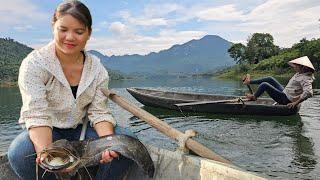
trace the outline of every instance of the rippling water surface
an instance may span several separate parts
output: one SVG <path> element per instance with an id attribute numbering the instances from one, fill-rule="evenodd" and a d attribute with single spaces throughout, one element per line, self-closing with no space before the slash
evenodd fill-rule
<path id="1" fill-rule="evenodd" d="M 303 103 L 299 115 L 282 117 L 245 116 L 186 113 L 155 108 L 145 107 L 132 98 L 124 88 L 133 86 L 146 87 L 175 91 L 194 92 L 211 93 L 231 95 L 243 95 L 247 88 L 237 82 L 206 79 L 153 79 L 141 80 L 119 81 L 111 82 L 110 87 L 120 95 L 155 115 L 172 126 L 182 131 L 189 129 L 195 129 L 198 133 L 195 139 L 204 144 L 217 153 L 230 160 L 239 167 L 267 177 L 271 179 L 316 179 L 320 177 L 320 167 L 318 162 L 320 153 L 320 96 L 316 96 Z M 0 153 L 5 153 L 10 142 L 21 130 L 17 123 L 21 102 L 19 92 L 17 88 L 0 88 L 0 94 L 1 100 L 0 105 Z M 143 142 L 157 146 L 173 150 L 176 148 L 176 143 L 154 129 L 144 122 L 134 117 L 129 113 L 124 111 L 117 105 L 110 103 L 110 107 L 120 125 L 125 126 L 129 126 L 138 136 Z"/>

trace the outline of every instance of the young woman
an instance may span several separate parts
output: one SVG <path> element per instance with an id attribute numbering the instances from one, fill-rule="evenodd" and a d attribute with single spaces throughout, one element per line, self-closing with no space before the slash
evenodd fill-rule
<path id="1" fill-rule="evenodd" d="M 19 73 L 19 86 L 23 102 L 19 122 L 26 128 L 21 134 L 17 136 L 10 146 L 8 152 L 9 161 L 15 173 L 22 179 L 36 179 L 36 164 L 43 160 L 38 157 L 29 155 L 37 154 L 53 142 L 60 139 L 75 140 L 79 140 L 82 126 L 86 118 L 88 119 L 90 124 L 87 128 L 85 138 L 95 138 L 116 133 L 126 133 L 132 135 L 130 132 L 116 126 L 116 122 L 107 107 L 107 97 L 103 95 L 101 88 L 108 87 L 109 76 L 106 70 L 97 58 L 88 53 L 84 49 L 86 44 L 89 39 L 92 32 L 92 18 L 89 10 L 84 4 L 75 0 L 71 1 L 65 1 L 58 6 L 53 16 L 52 25 L 54 40 L 39 50 L 35 50 L 28 55 L 22 62 Z M 96 179 L 116 179 L 121 175 L 124 170 L 128 168 L 132 161 L 123 157 L 115 152 L 106 150 L 102 155 L 99 168 Z M 47 172 L 44 177 L 47 179 L 55 179 L 54 175 Z"/>
<path id="2" fill-rule="evenodd" d="M 307 56 L 305 56 L 289 61 L 288 63 L 296 72 L 292 78 L 289 81 L 285 89 L 277 80 L 272 77 L 266 77 L 254 80 L 252 80 L 249 74 L 245 75 L 243 83 L 246 84 L 259 84 L 257 91 L 253 94 L 248 94 L 246 95 L 249 100 L 255 100 L 259 97 L 266 91 L 272 99 L 274 99 L 277 103 L 281 104 L 286 105 L 290 108 L 294 108 L 300 103 L 307 99 L 313 95 L 312 84 L 314 77 L 313 73 L 315 72 L 315 69 Z"/>

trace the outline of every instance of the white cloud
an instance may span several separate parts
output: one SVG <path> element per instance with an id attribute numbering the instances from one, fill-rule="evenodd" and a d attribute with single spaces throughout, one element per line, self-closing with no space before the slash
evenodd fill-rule
<path id="1" fill-rule="evenodd" d="M 125 33 L 126 29 L 127 29 L 125 25 L 123 23 L 119 22 L 115 22 L 111 23 L 111 24 L 109 28 L 110 31 L 117 34 L 121 34 Z"/>
<path id="2" fill-rule="evenodd" d="M 128 26 L 140 26 L 149 28 L 161 26 L 170 26 L 171 24 L 170 20 L 166 19 L 168 14 L 182 9 L 182 6 L 181 6 L 177 4 L 149 4 L 144 7 L 144 10 L 141 15 L 135 16 L 132 15 L 130 11 L 120 11 L 119 14 L 120 16 L 123 20 Z"/>
<path id="3" fill-rule="evenodd" d="M 210 20 L 221 21 L 231 21 L 240 20 L 244 18 L 244 14 L 243 12 L 236 9 L 235 6 L 235 5 L 230 4 L 228 5 L 221 6 L 215 7 L 211 7 L 203 9 L 198 12 L 197 12 L 195 16 L 199 18 L 201 20 L 205 20 L 212 21 Z"/>
<path id="4" fill-rule="evenodd" d="M 32 30 L 36 30 L 34 29 L 36 28 L 31 25 L 24 25 L 22 26 L 17 26 L 13 27 L 13 29 L 19 32 L 24 32 Z"/>
<path id="5" fill-rule="evenodd" d="M 303 1 L 299 0 L 267 0 L 256 6 L 246 10 L 240 9 L 240 6 L 235 4 L 233 5 L 219 6 L 224 8 L 228 13 L 223 14 L 222 11 L 216 10 L 217 6 L 198 6 L 196 11 L 194 9 L 191 11 L 200 12 L 194 15 L 199 18 L 200 18 L 201 22 L 205 24 L 201 29 L 211 34 L 223 34 L 222 38 L 226 38 L 230 41 L 235 42 L 246 42 L 248 37 L 254 33 L 270 33 L 274 38 L 276 44 L 282 47 L 290 47 L 306 36 L 307 39 L 316 38 L 320 38 L 320 22 L 319 24 L 320 1 L 316 0 L 307 0 Z M 189 20 L 193 17 L 189 16 Z"/>
<path id="6" fill-rule="evenodd" d="M 28 23 L 29 24 L 33 22 L 46 20 L 49 14 L 41 13 L 35 4 L 30 2 L 27 0 L 9 0 L 11 1 L 2 2 L 0 8 L 0 23 L 3 28 L 7 26 L 8 27 L 14 25 L 18 26 L 15 28 L 20 29 L 24 29 L 21 27 L 26 27 Z"/>
<path id="7" fill-rule="evenodd" d="M 92 37 L 88 43 L 87 49 L 93 49 L 98 50 L 103 53 L 110 56 L 111 55 L 137 54 L 145 55 L 151 52 L 158 52 L 158 51 L 170 48 L 173 44 L 181 44 L 186 42 L 192 39 L 198 39 L 207 34 L 206 32 L 196 31 L 182 31 L 168 30 L 164 30 L 157 36 L 149 36 L 133 35 L 129 38 L 117 37 L 119 38 L 109 37 Z"/>
<path id="8" fill-rule="evenodd" d="M 119 12 L 119 16 L 123 19 L 127 19 L 131 17 L 132 16 L 130 12 L 130 11 L 127 10 L 127 11 L 124 10 Z"/>
<path id="9" fill-rule="evenodd" d="M 92 28 L 92 31 L 95 32 L 99 32 L 103 29 L 99 28 Z"/>
<path id="10" fill-rule="evenodd" d="M 49 42 L 53 40 L 53 38 L 45 38 L 41 39 L 37 39 L 37 41 L 35 43 L 28 45 L 34 49 L 38 49 L 44 46 L 49 43 Z"/>
<path id="11" fill-rule="evenodd" d="M 320 37 L 319 22 L 318 23 L 320 8 L 320 1 L 315 1 L 285 0 L 280 1 L 276 0 L 270 0 L 258 6 L 245 17 L 245 21 L 235 26 L 239 31 L 243 31 L 249 33 L 261 32 L 265 32 L 269 33 L 274 36 L 275 42 L 277 44 L 284 47 L 288 47 L 297 42 L 304 37 L 309 38 L 313 38 Z"/>
<path id="12" fill-rule="evenodd" d="M 138 26 L 167 26 L 168 24 L 167 20 L 166 20 L 163 18 L 154 18 L 150 19 L 146 18 L 130 18 L 129 21 L 132 24 Z"/>
<path id="13" fill-rule="evenodd" d="M 121 22 L 115 22 L 111 23 L 109 27 L 109 31 L 113 33 L 115 36 L 116 37 L 129 38 L 133 36 L 134 36 L 134 30 L 128 26 L 124 24 Z"/>
<path id="14" fill-rule="evenodd" d="M 147 5 L 144 9 L 144 15 L 147 17 L 156 17 L 156 18 L 165 16 L 169 14 L 170 13 L 172 13 L 180 11 L 183 9 L 184 9 L 184 7 L 178 4 L 174 3 L 170 4 L 171 3 L 167 3 L 161 4 L 157 3 L 155 4 L 151 4 Z"/>
<path id="15" fill-rule="evenodd" d="M 236 1 L 232 0 L 226 1 L 200 1 L 190 4 L 180 1 L 182 3 L 161 3 L 153 1 L 152 4 L 145 5 L 141 11 L 137 10 L 133 11 L 130 6 L 125 6 L 126 11 L 122 8 L 119 12 L 109 12 L 107 21 L 100 23 L 92 30 L 105 37 L 96 37 L 94 32 L 88 45 L 89 49 L 96 49 L 108 55 L 138 54 L 147 54 L 151 52 L 166 49 L 175 44 L 180 44 L 190 40 L 199 38 L 207 34 L 214 34 L 219 35 L 230 41 L 237 42 L 245 42 L 248 36 L 256 32 L 270 33 L 274 38 L 276 44 L 284 47 L 288 47 L 297 42 L 304 37 L 309 38 L 320 38 L 320 25 L 319 21 L 320 4 L 320 0 L 266 0 Z M 32 0 L 11 0 L 1 4 L 0 9 L 0 32 L 6 29 L 14 27 L 16 31 L 39 30 L 38 23 L 49 23 L 51 14 L 42 13 L 37 4 L 28 2 Z M 32 47 L 38 47 L 42 42 L 34 40 Z M 107 31 L 113 32 L 111 37 Z"/>
<path id="16" fill-rule="evenodd" d="M 130 26 L 141 26 L 152 27 L 161 26 L 165 26 L 169 25 L 168 21 L 164 18 L 160 17 L 160 18 L 149 17 L 144 15 L 137 17 L 133 17 L 130 12 L 126 11 L 122 11 L 119 13 L 124 22 Z"/>

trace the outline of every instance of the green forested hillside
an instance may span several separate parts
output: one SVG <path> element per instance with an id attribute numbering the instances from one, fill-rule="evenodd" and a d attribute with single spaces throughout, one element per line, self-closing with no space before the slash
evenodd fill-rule
<path id="1" fill-rule="evenodd" d="M 308 56 L 315 68 L 317 73 L 320 68 L 320 39 L 314 39 L 310 40 L 302 39 L 299 43 L 294 44 L 291 48 L 285 48 L 281 49 L 275 54 L 264 59 L 263 58 L 257 61 L 248 61 L 248 54 L 246 54 L 247 46 L 239 44 L 234 44 L 229 50 L 230 56 L 232 56 L 237 63 L 237 65 L 219 72 L 215 74 L 222 78 L 232 78 L 236 77 L 239 78 L 243 75 L 247 73 L 254 74 L 256 77 L 261 76 L 269 75 L 276 76 L 288 77 L 292 75 L 293 71 L 287 63 L 291 60 L 303 56 Z M 250 54 L 250 55 L 259 57 L 259 53 Z M 252 50 L 249 51 L 252 52 Z"/>
<path id="2" fill-rule="evenodd" d="M 0 38 L 0 83 L 15 82 L 17 81 L 19 67 L 21 63 L 21 62 L 32 50 L 33 49 L 29 47 L 13 40 L 14 39 L 6 38 Z"/>

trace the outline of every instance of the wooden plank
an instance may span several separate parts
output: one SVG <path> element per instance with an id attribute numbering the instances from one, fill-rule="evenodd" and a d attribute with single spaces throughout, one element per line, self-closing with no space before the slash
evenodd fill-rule
<path id="1" fill-rule="evenodd" d="M 175 106 L 181 107 L 182 106 L 191 106 L 195 105 L 208 104 L 212 104 L 227 103 L 243 102 L 250 101 L 247 99 L 241 99 L 240 101 L 240 98 L 235 98 L 237 99 L 220 100 L 210 101 L 198 101 L 194 102 L 182 103 L 175 104 Z"/>

